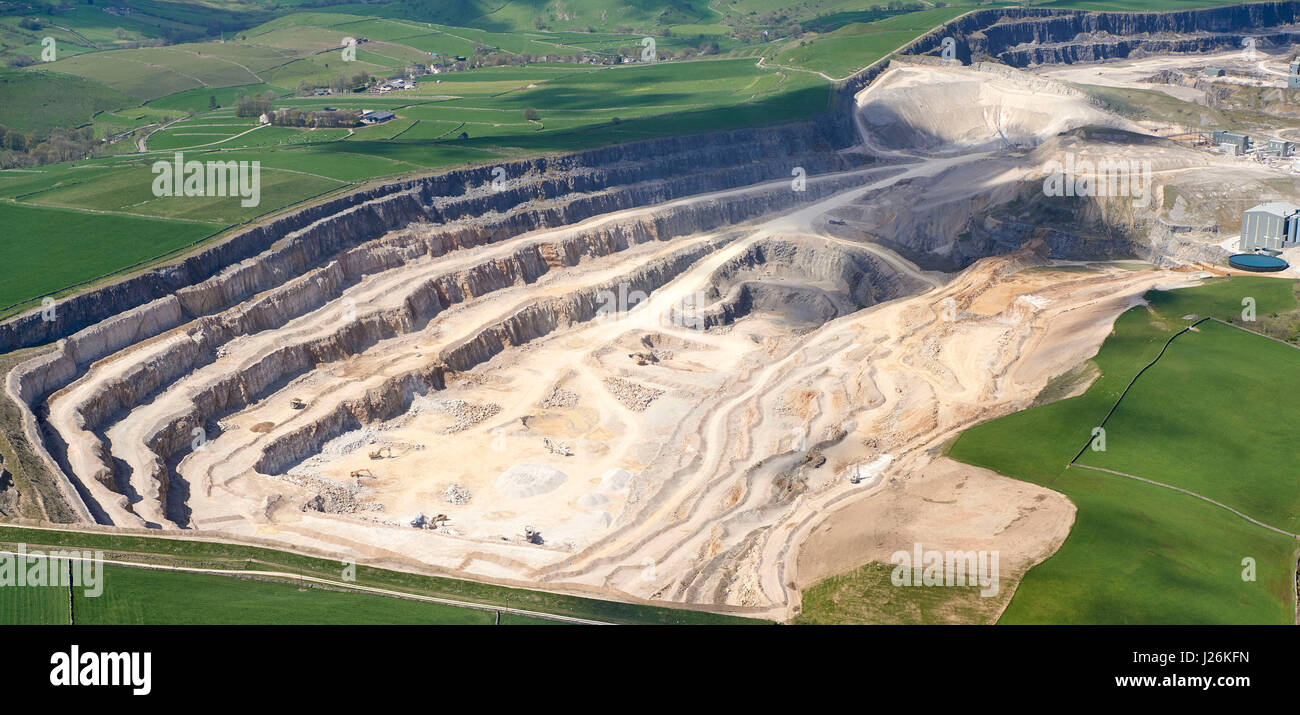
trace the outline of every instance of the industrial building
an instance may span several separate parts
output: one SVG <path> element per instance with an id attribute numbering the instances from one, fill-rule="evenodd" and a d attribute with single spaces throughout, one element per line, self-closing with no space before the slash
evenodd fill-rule
<path id="1" fill-rule="evenodd" d="M 1293 155 L 1295 147 L 1294 143 L 1286 140 L 1276 139 L 1269 139 L 1267 145 L 1267 154 L 1280 157 L 1289 157 Z"/>
<path id="2" fill-rule="evenodd" d="M 1300 240 L 1300 206 L 1284 202 L 1268 202 L 1246 210 L 1243 214 L 1239 250 L 1246 252 L 1261 249 L 1281 250 L 1285 245 L 1293 245 Z"/>
<path id="3" fill-rule="evenodd" d="M 1251 148 L 1251 141 L 1249 135 L 1230 132 L 1223 130 L 1213 130 L 1212 143 L 1217 146 L 1225 144 L 1234 144 L 1237 148 L 1237 153 L 1243 153 L 1247 151 Z"/>

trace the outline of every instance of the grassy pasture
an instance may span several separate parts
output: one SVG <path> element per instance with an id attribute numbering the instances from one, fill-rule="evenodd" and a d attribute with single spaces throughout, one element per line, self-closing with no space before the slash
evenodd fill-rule
<path id="1" fill-rule="evenodd" d="M 1164 342 L 1198 315 L 1240 320 L 1242 297 L 1255 297 L 1260 313 L 1295 310 L 1294 282 L 1263 277 L 1237 277 L 1177 291 L 1148 293 L 1149 307 L 1139 306 L 1122 314 L 1094 361 L 1101 374 L 1083 395 L 1017 412 L 966 430 L 949 449 L 951 457 L 1062 492 L 1079 507 L 1075 525 L 1059 552 L 1027 573 L 1003 617 L 1005 623 L 1286 623 L 1293 619 L 1296 542 L 1191 496 L 1109 474 L 1066 466 L 1138 371 L 1158 354 Z M 1107 426 L 1107 456 L 1124 471 L 1159 482 L 1212 489 L 1224 502 L 1239 498 L 1243 512 L 1260 504 L 1242 496 L 1244 483 L 1266 493 L 1285 495 L 1289 470 L 1274 472 L 1273 456 L 1256 449 L 1237 454 L 1233 466 L 1217 474 L 1222 459 L 1195 468 L 1171 455 L 1196 440 L 1205 441 L 1204 452 L 1239 439 L 1267 442 L 1271 418 L 1295 424 L 1297 404 L 1259 398 L 1281 380 L 1300 385 L 1300 363 L 1274 353 L 1271 341 L 1219 326 L 1177 340 L 1166 357 L 1178 356 L 1149 370 L 1115 413 L 1116 426 Z M 1242 582 L 1242 558 L 1257 559 L 1258 581 Z M 1248 390 L 1249 400 L 1220 400 L 1211 390 Z M 1224 429 L 1253 429 L 1248 434 L 1223 437 Z M 1266 523 L 1280 512 L 1251 513 Z"/>
<path id="2" fill-rule="evenodd" d="M 54 587 L 28 587 L 6 586 L 0 588 L 0 625 L 67 625 L 69 621 L 68 592 L 66 588 Z"/>
<path id="3" fill-rule="evenodd" d="M 774 63 L 820 72 L 835 78 L 846 77 L 880 59 L 939 25 L 969 11 L 974 7 L 958 5 L 898 15 L 871 22 L 854 22 L 809 40 L 787 43 L 774 59 Z"/>
<path id="4" fill-rule="evenodd" d="M 88 123 L 96 112 L 122 106 L 130 101 L 127 95 L 75 76 L 37 70 L 19 71 L 0 69 L 0 125 L 24 131 L 46 131 L 59 127 L 71 127 Z"/>
<path id="5" fill-rule="evenodd" d="M 1205 495 L 1286 531 L 1300 534 L 1300 480 L 1294 470 L 1296 451 L 1277 438 L 1300 429 L 1300 351 L 1211 321 L 1178 338 L 1154 369 L 1141 377 L 1106 424 L 1106 451 L 1085 450 L 1081 463 L 1150 478 Z"/>
<path id="6" fill-rule="evenodd" d="M 500 586 L 486 583 L 357 566 L 355 584 L 445 598 L 616 623 L 673 625 L 706 624 L 737 625 L 766 623 L 753 619 L 691 610 L 608 601 Z M 178 565 L 279 571 L 340 580 L 340 562 L 258 547 L 181 539 L 51 530 L 21 529 L 0 525 L 0 544 L 27 543 L 34 549 L 73 548 L 105 551 L 106 557 Z M 194 599 L 205 586 L 163 580 L 156 571 L 145 572 L 137 578 L 123 577 L 115 571 L 137 571 L 126 567 L 115 570 L 106 576 L 104 601 L 114 590 L 122 590 L 118 606 L 106 600 L 104 621 L 138 616 L 157 619 L 158 615 L 136 610 L 122 600 L 176 604 L 183 610 L 185 593 Z M 285 604 L 286 599 L 315 598 L 289 584 L 290 593 L 269 596 Z M 214 612 L 237 618 L 258 617 L 213 603 Z M 231 599 L 247 603 L 243 586 L 235 585 Z M 225 579 L 236 584 L 260 583 L 207 574 L 204 578 Z M 81 598 L 75 602 L 79 622 L 84 622 Z M 134 595 L 124 595 L 133 583 Z M 334 622 L 361 622 L 337 618 Z M 335 594 L 352 598 L 356 594 Z"/>
<path id="7" fill-rule="evenodd" d="M 248 220 L 267 212 L 269 207 L 284 206 L 340 187 L 344 182 L 296 173 L 261 170 L 260 178 L 260 203 L 256 206 L 242 207 L 238 196 L 154 196 L 153 189 L 154 174 L 149 163 L 119 168 L 111 172 L 97 175 L 96 180 L 47 191 L 28 199 L 29 203 L 59 207 L 133 213 L 159 217 L 200 221 L 210 228 L 214 224 L 221 227 Z M 171 157 L 157 157 L 165 160 Z"/>
<path id="8" fill-rule="evenodd" d="M 872 562 L 854 571 L 828 578 L 801 593 L 802 613 L 794 622 L 805 625 L 838 625 L 871 624 L 908 625 L 969 624 L 985 623 L 996 614 L 997 599 L 980 597 L 980 586 L 958 586 L 941 588 L 895 587 L 890 579 L 894 564 Z"/>
<path id="9" fill-rule="evenodd" d="M 223 226 L 212 223 L 184 223 L 130 215 L 108 214 L 0 202 L 0 224 L 6 228 L 6 239 L 0 242 L 0 265 L 9 268 L 0 284 L 0 307 L 52 292 L 162 254 L 219 231 Z"/>
<path id="10" fill-rule="evenodd" d="M 73 589 L 76 623 L 94 625 L 219 625 L 234 624 L 349 625 L 394 624 L 493 625 L 496 615 L 492 612 L 376 595 L 302 587 L 291 583 L 234 578 L 220 575 L 169 572 L 109 565 L 104 568 L 104 593 L 89 599 L 78 589 Z"/>
<path id="11" fill-rule="evenodd" d="M 317 152 L 313 146 L 293 149 L 277 149 L 273 151 L 243 150 L 213 152 L 209 154 L 200 154 L 197 158 L 225 161 L 261 161 L 264 169 L 281 169 L 349 182 L 361 181 L 371 177 L 403 173 L 420 170 L 420 166 L 382 157 L 348 153 L 345 149 L 337 153 Z"/>

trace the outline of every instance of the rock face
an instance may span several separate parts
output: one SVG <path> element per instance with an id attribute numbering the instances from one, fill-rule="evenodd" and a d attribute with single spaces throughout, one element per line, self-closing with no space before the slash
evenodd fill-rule
<path id="1" fill-rule="evenodd" d="M 883 301 L 914 293 L 922 287 L 919 281 L 900 273 L 864 249 L 809 237 L 806 241 L 768 240 L 757 243 L 740 255 L 719 267 L 713 274 L 707 298 L 713 301 L 700 316 L 705 326 L 725 325 L 753 312 L 768 313 L 796 326 L 814 326 Z"/>
<path id="2" fill-rule="evenodd" d="M 862 158 L 835 153 L 853 139 L 829 124 L 816 122 L 769 129 L 722 132 L 706 137 L 675 137 L 621 145 L 568 155 L 502 163 L 508 180 L 504 190 L 493 190 L 494 167 L 463 169 L 361 191 L 298 211 L 268 224 L 244 231 L 184 260 L 59 302 L 55 321 L 43 321 L 40 310 L 0 324 L 0 353 L 51 342 L 147 304 L 174 296 L 177 302 L 166 315 L 155 310 L 139 317 L 139 326 L 147 330 L 212 313 L 318 266 L 347 249 L 415 223 L 450 224 L 472 217 L 504 213 L 504 219 L 489 226 L 467 226 L 458 239 L 490 243 L 541 227 L 573 223 L 605 212 L 659 203 L 687 195 L 789 177 L 792 166 L 802 166 L 809 175 L 851 167 Z M 532 211 L 518 211 L 520 204 L 533 204 Z"/>
<path id="3" fill-rule="evenodd" d="M 1087 62 L 1166 52 L 1204 52 L 1243 47 L 1242 38 L 1255 37 L 1260 47 L 1292 45 L 1300 35 L 1294 26 L 1300 19 L 1300 2 L 1267 2 L 1173 12 L 1088 12 L 1035 8 L 1006 8 L 975 11 L 956 19 L 907 49 L 910 54 L 939 54 L 943 37 L 954 37 L 958 42 L 957 57 L 965 62 L 976 56 L 989 56 L 1016 68 L 1039 64 Z"/>

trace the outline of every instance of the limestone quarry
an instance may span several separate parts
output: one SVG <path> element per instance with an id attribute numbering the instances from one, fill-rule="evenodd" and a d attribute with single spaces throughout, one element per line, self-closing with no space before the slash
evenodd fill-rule
<path id="1" fill-rule="evenodd" d="M 174 530 L 283 545 L 371 563 L 620 599 L 667 601 L 786 619 L 800 611 L 799 589 L 915 542 L 1002 550 L 1004 572 L 1015 576 L 1052 553 L 1069 532 L 1074 507 L 1061 495 L 945 459 L 942 446 L 969 425 L 1028 406 L 1050 381 L 1095 354 L 1114 318 L 1150 289 L 1188 285 L 1216 269 L 1235 233 L 1217 207 L 1248 203 L 1294 178 L 1289 168 L 1230 157 L 1164 138 L 1178 127 L 1118 114 L 1077 83 L 1119 86 L 1196 63 L 1168 57 L 1067 69 L 919 58 L 899 60 L 849 95 L 839 121 L 713 136 L 706 146 L 668 140 L 509 164 L 506 186 L 492 186 L 490 170 L 465 170 L 389 187 L 309 211 L 266 232 L 162 277 L 120 289 L 121 309 L 104 316 L 69 305 L 69 320 L 84 322 L 50 346 L 30 350 L 5 378 L 5 394 L 20 408 L 24 433 L 71 521 L 131 529 Z M 1044 195 L 1044 180 L 1065 156 L 1148 168 L 1145 191 L 1065 203 Z M 1267 82 L 1282 59 L 1267 58 L 1254 68 Z"/>

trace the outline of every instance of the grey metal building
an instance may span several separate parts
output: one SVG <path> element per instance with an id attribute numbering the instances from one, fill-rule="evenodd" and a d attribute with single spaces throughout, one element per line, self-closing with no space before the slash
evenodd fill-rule
<path id="1" fill-rule="evenodd" d="M 1267 154 L 1283 157 L 1289 157 L 1293 155 L 1295 147 L 1294 143 L 1286 140 L 1276 139 L 1269 139 L 1267 146 Z"/>
<path id="2" fill-rule="evenodd" d="M 1244 152 L 1250 149 L 1251 145 L 1251 141 L 1249 135 L 1230 132 L 1223 130 L 1213 130 L 1212 141 L 1213 145 L 1232 144 L 1237 145 L 1239 152 Z"/>
<path id="3" fill-rule="evenodd" d="M 1262 248 L 1280 250 L 1286 245 L 1292 245 L 1300 241 L 1300 206 L 1284 202 L 1268 202 L 1249 209 L 1243 213 L 1241 235 L 1238 249 L 1244 252 Z"/>

